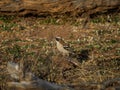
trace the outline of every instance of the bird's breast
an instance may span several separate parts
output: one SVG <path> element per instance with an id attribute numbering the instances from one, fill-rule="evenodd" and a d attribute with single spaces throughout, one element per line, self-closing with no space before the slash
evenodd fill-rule
<path id="1" fill-rule="evenodd" d="M 64 49 L 63 45 L 58 42 L 57 43 L 57 48 L 60 52 L 65 53 L 70 53 L 65 49 Z"/>

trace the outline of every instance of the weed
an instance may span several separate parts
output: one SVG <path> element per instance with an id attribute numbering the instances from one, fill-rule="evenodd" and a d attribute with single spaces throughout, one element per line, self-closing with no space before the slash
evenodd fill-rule
<path id="1" fill-rule="evenodd" d="M 16 17 L 14 16 L 1 16 L 0 19 L 2 21 L 5 23 L 9 23 Z"/>
<path id="2" fill-rule="evenodd" d="M 59 25 L 65 25 L 63 24 L 68 23 L 75 26 L 78 26 L 82 23 L 78 21 L 77 22 L 75 18 L 74 20 L 71 18 L 66 18 L 68 17 L 61 18 L 49 17 L 47 18 L 43 19 L 45 20 L 40 20 L 39 23 L 42 24 L 46 24 Z"/>
<path id="3" fill-rule="evenodd" d="M 73 32 L 72 34 L 71 32 L 69 38 L 72 39 L 74 38 Z"/>
<path id="4" fill-rule="evenodd" d="M 78 26 L 80 25 L 80 22 L 76 21 L 75 22 L 73 21 L 72 20 L 71 25 Z"/>
<path id="5" fill-rule="evenodd" d="M 109 17 L 105 16 L 107 17 L 102 17 L 94 18 L 92 23 L 93 27 L 91 25 L 90 29 L 86 30 L 78 30 L 78 33 L 76 33 L 76 37 L 70 30 L 70 32 L 66 30 L 75 25 L 77 27 L 81 23 L 75 22 L 74 18 L 73 20 L 69 18 L 63 18 L 61 19 L 49 17 L 43 20 L 37 19 L 41 23 L 36 22 L 32 22 L 37 27 L 32 27 L 27 25 L 27 29 L 25 23 L 26 25 L 26 19 L 28 20 L 27 22 L 36 21 L 34 19 L 30 20 L 26 18 L 15 23 L 11 21 L 13 20 L 8 19 L 8 22 L 5 17 L 1 17 L 0 20 L 4 21 L 4 24 L 0 25 L 0 35 L 1 39 L 0 46 L 1 46 L 0 51 L 0 65 L 1 63 L 0 70 L 5 65 L 4 62 L 15 60 L 17 62 L 21 61 L 23 59 L 26 63 L 26 67 L 30 68 L 37 76 L 43 79 L 54 82 L 59 83 L 60 81 L 63 85 L 63 83 L 67 83 L 76 84 L 81 82 L 79 81 L 87 82 L 100 83 L 111 78 L 120 77 L 120 72 L 119 74 L 120 66 L 119 61 L 114 58 L 120 56 L 119 39 L 120 30 L 118 24 L 115 25 L 112 21 L 114 20 L 111 16 Z M 69 39 L 68 42 L 74 51 L 76 51 L 78 55 L 80 52 L 80 60 L 85 59 L 85 62 L 81 63 L 80 63 L 79 67 L 75 67 L 71 65 L 66 57 L 62 56 L 62 57 L 55 53 L 57 52 L 56 47 L 54 43 L 50 38 L 48 34 L 48 30 L 41 30 L 39 34 L 38 32 L 39 28 L 35 28 L 40 26 L 40 24 L 46 24 L 48 25 L 44 25 L 49 28 L 50 32 L 54 31 L 55 33 L 56 34 L 52 36 L 60 35 L 68 39 Z M 16 33 L 16 29 L 13 33 L 6 32 L 3 31 L 12 31 L 18 22 L 19 25 L 19 23 L 24 24 L 19 27 L 22 31 L 19 31 L 23 34 L 20 34 Z M 112 28 L 107 29 L 104 23 L 109 23 Z M 1 75 L 0 78 L 2 84 L 5 78 L 5 75 Z M 60 33 L 56 33 L 56 26 L 53 25 L 60 25 L 62 26 L 57 26 L 57 29 L 61 31 Z M 66 22 L 67 24 L 64 28 L 65 32 L 62 32 L 63 25 L 60 24 L 65 24 Z M 116 18 L 120 18 L 116 16 L 115 21 L 115 23 L 119 22 Z M 25 38 L 31 38 L 30 41 Z M 53 43 L 48 42 L 50 39 Z M 5 34 L 7 33 L 7 35 L 3 36 L 4 32 Z M 12 36 L 16 35 L 15 36 L 17 37 L 10 37 Z M 101 23 L 99 24 L 93 24 L 95 23 Z M 44 39 L 42 38 L 47 38 L 48 40 Z M 1 70 L 0 74 L 2 74 Z M 1 83 L 0 87 L 2 87 Z M 26 27 L 21 27 L 24 26 Z M 115 29 L 118 28 L 117 30 Z"/>
<path id="6" fill-rule="evenodd" d="M 10 39 L 2 41 L 2 43 L 0 44 L 4 45 L 8 45 L 12 43 L 22 41 L 22 40 L 18 38 L 13 38 L 15 39 Z"/>
<path id="7" fill-rule="evenodd" d="M 91 20 L 91 22 L 96 23 L 104 23 L 106 21 L 104 17 L 103 19 L 102 15 L 101 17 L 97 17 Z"/>
<path id="8" fill-rule="evenodd" d="M 59 25 L 60 24 L 56 18 L 49 17 L 44 20 L 40 20 L 40 22 L 38 23 L 43 24 L 48 24 Z"/>
<path id="9" fill-rule="evenodd" d="M 116 48 L 116 55 L 120 56 L 120 48 Z"/>
<path id="10" fill-rule="evenodd" d="M 101 45 L 97 44 L 93 46 L 95 47 L 94 48 L 100 49 L 101 47 Z"/>
<path id="11" fill-rule="evenodd" d="M 112 22 L 116 23 L 115 24 L 119 22 L 120 20 L 120 16 L 118 15 L 114 15 L 116 16 L 112 17 Z"/>
<path id="12" fill-rule="evenodd" d="M 109 15 L 103 16 L 105 15 L 102 15 L 98 16 L 92 19 L 91 22 L 96 23 L 105 23 L 106 22 L 115 23 L 115 24 L 119 22 L 120 20 L 120 15 L 116 15 L 112 16 L 114 15 Z"/>
<path id="13" fill-rule="evenodd" d="M 13 59 L 22 57 L 22 52 L 21 54 L 22 51 L 20 46 L 16 45 L 15 44 L 12 48 L 8 47 L 9 48 L 5 48 L 7 49 L 5 50 L 7 54 L 13 57 Z"/>
<path id="14" fill-rule="evenodd" d="M 0 25 L 1 30 L 4 31 L 9 31 L 7 32 L 12 31 L 13 27 L 14 27 L 18 24 L 12 23 L 6 23 L 2 25 Z"/>
<path id="15" fill-rule="evenodd" d="M 111 39 L 110 42 L 112 44 L 114 44 L 118 42 L 117 40 L 113 39 Z"/>

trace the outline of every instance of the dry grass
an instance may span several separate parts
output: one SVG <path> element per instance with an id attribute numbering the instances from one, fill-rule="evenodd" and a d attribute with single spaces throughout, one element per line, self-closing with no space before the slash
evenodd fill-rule
<path id="1" fill-rule="evenodd" d="M 41 18 L 30 17 L 26 18 L 22 17 L 0 17 L 0 82 L 0 88 L 3 90 L 7 87 L 5 83 L 9 80 L 6 69 L 6 65 L 8 61 L 12 61 L 20 63 L 21 60 L 24 60 L 27 70 L 30 71 L 34 72 L 37 76 L 43 79 L 48 81 L 53 82 L 60 84 L 70 84 L 75 85 L 83 83 L 100 83 L 106 80 L 112 79 L 115 78 L 120 78 L 120 18 L 119 14 L 115 16 L 110 15 L 106 16 L 100 16 L 93 19 L 87 24 L 87 28 L 82 29 L 82 24 L 80 20 L 81 19 L 74 21 L 76 20 L 70 21 L 73 19 L 67 20 L 65 19 L 47 18 L 44 20 Z M 79 53 L 85 50 L 88 50 L 88 58 L 83 59 L 85 58 L 81 57 L 79 61 L 83 63 L 79 63 L 79 67 L 74 67 L 71 63 L 66 60 L 69 58 L 62 57 L 56 49 L 54 38 L 56 36 L 61 36 L 73 47 L 75 51 Z"/>

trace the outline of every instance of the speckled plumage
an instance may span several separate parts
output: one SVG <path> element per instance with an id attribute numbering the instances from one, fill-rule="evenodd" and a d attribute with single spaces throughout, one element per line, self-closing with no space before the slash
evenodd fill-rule
<path id="1" fill-rule="evenodd" d="M 55 40 L 56 40 L 56 44 L 57 48 L 62 54 L 62 55 L 66 56 L 70 56 L 68 55 L 73 52 L 70 51 L 70 46 L 66 43 L 64 41 L 61 37 L 56 37 Z"/>

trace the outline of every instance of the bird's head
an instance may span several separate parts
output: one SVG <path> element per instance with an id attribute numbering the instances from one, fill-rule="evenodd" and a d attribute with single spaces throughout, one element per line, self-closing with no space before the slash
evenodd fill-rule
<path id="1" fill-rule="evenodd" d="M 58 43 L 58 42 L 62 44 L 63 45 L 65 45 L 66 44 L 64 40 L 65 39 L 63 39 L 60 37 L 55 37 L 56 42 Z"/>
<path id="2" fill-rule="evenodd" d="M 55 40 L 58 41 L 58 42 L 63 41 L 61 37 L 55 37 Z"/>

